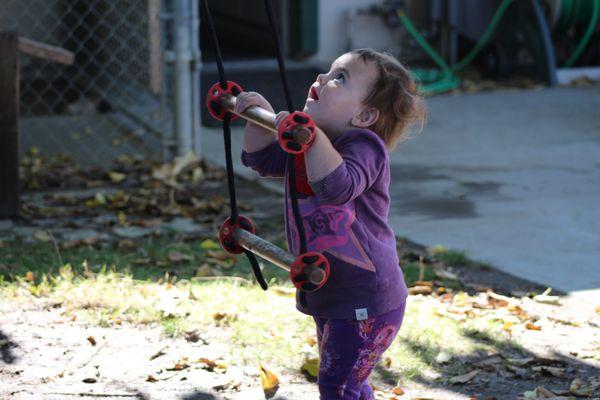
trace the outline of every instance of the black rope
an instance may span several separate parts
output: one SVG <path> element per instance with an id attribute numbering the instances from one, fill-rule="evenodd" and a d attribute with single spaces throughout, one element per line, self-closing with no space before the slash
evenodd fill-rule
<path id="1" fill-rule="evenodd" d="M 271 0 L 265 0 L 265 5 L 267 12 L 272 35 L 274 39 L 276 46 L 278 65 L 286 100 L 289 113 L 295 112 L 293 105 L 286 72 L 285 63 L 281 48 L 281 42 L 279 37 L 277 25 L 275 19 Z M 300 253 L 307 253 L 307 247 L 306 238 L 298 203 L 294 160 L 296 156 L 292 154 L 288 154 L 287 160 L 288 170 L 288 185 L 290 189 L 290 195 L 292 203 L 292 210 L 299 236 L 300 244 Z"/>
<path id="2" fill-rule="evenodd" d="M 226 167 L 231 209 L 231 221 L 233 225 L 237 224 L 239 215 L 238 213 L 235 189 L 235 181 L 231 150 L 231 131 L 230 127 L 231 117 L 231 113 L 226 113 L 223 123 L 223 132 L 225 148 L 226 163 Z M 203 0 L 208 28 L 212 39 L 212 44 L 216 54 L 216 60 L 219 74 L 220 84 L 223 89 L 227 88 L 226 80 L 220 48 L 218 40 L 208 5 L 208 0 Z M 256 278 L 262 288 L 266 290 L 268 286 L 263 276 L 255 256 L 251 251 L 243 249 L 251 265 Z"/>
<path id="3" fill-rule="evenodd" d="M 204 8 L 205 8 L 206 20 L 207 25 L 211 39 L 212 44 L 216 54 L 216 60 L 220 82 L 221 89 L 226 89 L 227 86 L 226 83 L 225 73 L 223 65 L 222 56 L 218 40 L 210 11 L 208 4 L 208 0 L 203 0 Z"/>
<path id="4" fill-rule="evenodd" d="M 287 104 L 288 110 L 291 113 L 295 111 L 290 93 L 285 65 L 284 57 L 282 56 L 281 45 L 278 29 L 275 19 L 274 14 L 272 3 L 270 0 L 265 0 L 265 4 L 266 8 L 272 35 L 274 39 L 276 46 L 277 56 L 279 69 Z"/>

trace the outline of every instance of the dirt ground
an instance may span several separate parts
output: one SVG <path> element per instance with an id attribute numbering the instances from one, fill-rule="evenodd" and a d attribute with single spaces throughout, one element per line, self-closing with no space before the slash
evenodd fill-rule
<path id="1" fill-rule="evenodd" d="M 64 309 L 43 299 L 33 299 L 24 304 L 0 300 L 0 399 L 30 400 L 121 398 L 169 400 L 248 400 L 265 398 L 256 366 L 228 367 L 226 372 L 211 371 L 196 363 L 180 370 L 172 367 L 181 357 L 216 359 L 226 353 L 228 344 L 217 333 L 210 337 L 191 339 L 166 337 L 161 326 L 137 326 L 126 324 L 109 328 L 87 325 L 67 317 Z M 522 297 L 520 305 L 527 313 L 535 316 L 542 330 L 526 330 L 513 333 L 513 339 L 522 345 L 523 351 L 498 355 L 482 354 L 476 359 L 464 361 L 477 365 L 479 372 L 465 383 L 448 383 L 432 370 L 402 387 L 404 394 L 397 399 L 439 399 L 600 398 L 600 301 L 596 299 L 585 300 L 568 297 L 561 298 L 562 305 L 543 304 L 526 297 L 527 291 L 544 289 L 485 266 L 471 267 L 467 269 L 457 267 L 449 271 L 474 291 L 488 288 L 508 296 Z M 254 217 L 266 220 L 282 213 L 279 196 L 257 188 L 252 184 L 241 181 L 239 185 L 239 197 L 255 208 Z M 281 386 L 274 399 L 305 400 L 318 398 L 317 386 L 299 373 L 280 373 Z M 375 371 L 372 383 L 388 393 L 378 392 L 378 399 L 392 399 L 389 389 L 395 385 Z M 425 248 L 406 241 L 403 246 L 418 254 Z M 534 394 L 524 394 L 539 387 L 553 391 L 554 397 L 540 389 Z"/>

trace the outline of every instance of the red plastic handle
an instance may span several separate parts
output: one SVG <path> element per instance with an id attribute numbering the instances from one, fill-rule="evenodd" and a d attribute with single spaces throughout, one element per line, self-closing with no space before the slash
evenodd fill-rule
<path id="1" fill-rule="evenodd" d="M 300 154 L 305 152 L 310 147 L 316 136 L 315 130 L 316 126 L 310 115 L 300 111 L 296 111 L 286 116 L 280 124 L 278 128 L 278 137 L 279 143 L 283 150 L 292 154 Z M 295 138 L 298 134 L 303 134 L 306 138 L 303 143 L 297 141 Z"/>
<path id="2" fill-rule="evenodd" d="M 245 251 L 241 246 L 238 245 L 233 236 L 235 229 L 238 228 L 245 230 L 255 235 L 255 228 L 251 220 L 247 218 L 242 216 L 238 216 L 238 222 L 234 225 L 230 217 L 225 220 L 220 229 L 220 233 L 219 238 L 221 245 L 224 249 L 230 253 L 235 254 L 240 254 Z"/>
<path id="3" fill-rule="evenodd" d="M 290 271 L 290 278 L 295 287 L 302 291 L 309 292 L 316 291 L 325 285 L 330 275 L 330 266 L 328 261 L 323 254 L 316 252 L 308 252 L 299 256 L 297 260 L 292 265 Z"/>
<path id="4" fill-rule="evenodd" d="M 237 97 L 243 90 L 241 86 L 236 83 L 231 81 L 227 81 L 227 86 L 224 90 L 218 82 L 211 87 L 207 93 L 205 104 L 211 115 L 216 119 L 222 121 L 228 113 L 232 114 L 231 120 L 237 119 L 238 116 L 226 110 L 221 103 L 221 96 L 224 94 L 230 94 Z"/>

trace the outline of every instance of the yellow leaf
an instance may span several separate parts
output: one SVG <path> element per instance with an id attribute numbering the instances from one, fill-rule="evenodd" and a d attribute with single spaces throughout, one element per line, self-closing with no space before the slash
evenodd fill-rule
<path id="1" fill-rule="evenodd" d="M 542 328 L 538 326 L 531 322 L 530 322 L 526 324 L 526 328 L 530 330 L 533 330 L 540 331 Z"/>
<path id="2" fill-rule="evenodd" d="M 108 173 L 110 180 L 114 183 L 118 183 L 122 181 L 126 178 L 126 174 L 121 173 L 114 171 L 109 171 Z"/>
<path id="3" fill-rule="evenodd" d="M 398 386 L 397 386 L 392 389 L 391 390 L 391 391 L 394 395 L 401 396 L 405 393 L 403 389 Z"/>
<path id="4" fill-rule="evenodd" d="M 207 239 L 200 243 L 200 245 L 201 249 L 206 250 L 217 250 L 221 248 L 219 244 L 214 241 L 210 239 Z"/>
<path id="5" fill-rule="evenodd" d="M 511 331 L 514 324 L 514 322 L 506 321 L 508 322 L 505 322 L 502 328 L 503 330 L 507 331 Z"/>
<path id="6" fill-rule="evenodd" d="M 127 215 L 122 211 L 121 210 L 118 214 L 118 217 L 119 225 L 124 226 L 127 224 Z"/>
<path id="7" fill-rule="evenodd" d="M 34 237 L 41 242 L 50 242 L 51 240 L 51 238 L 48 232 L 44 230 L 39 230 L 35 232 Z"/>
<path id="8" fill-rule="evenodd" d="M 272 372 L 268 370 L 259 362 L 259 371 L 262 385 L 266 398 L 270 398 L 274 396 L 277 391 L 279 387 L 279 379 Z"/>
<path id="9" fill-rule="evenodd" d="M 35 276 L 33 272 L 31 271 L 27 271 L 27 273 L 25 275 L 25 280 L 29 282 L 33 282 L 35 280 Z"/>
<path id="10" fill-rule="evenodd" d="M 301 367 L 301 371 L 303 371 L 307 372 L 310 376 L 314 377 L 318 377 L 319 363 L 319 358 L 314 356 L 309 355 L 307 354 Z"/>
<path id="11" fill-rule="evenodd" d="M 103 193 L 99 192 L 97 192 L 94 197 L 95 202 L 99 205 L 103 205 L 107 202 L 106 198 Z"/>
<path id="12" fill-rule="evenodd" d="M 310 337 L 305 340 L 305 341 L 308 345 L 312 347 L 316 345 L 317 344 L 317 340 L 316 340 L 312 337 Z"/>

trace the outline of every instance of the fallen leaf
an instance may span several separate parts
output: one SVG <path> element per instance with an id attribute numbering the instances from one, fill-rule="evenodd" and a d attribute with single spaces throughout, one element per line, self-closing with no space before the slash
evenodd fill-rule
<path id="1" fill-rule="evenodd" d="M 128 251 L 133 250 L 138 247 L 137 246 L 137 245 L 133 240 L 129 239 L 123 239 L 119 241 L 117 246 L 118 250 L 123 251 Z"/>
<path id="2" fill-rule="evenodd" d="M 557 377 L 563 377 L 565 374 L 565 368 L 552 367 L 544 366 L 537 366 L 532 368 L 533 371 L 542 373 L 546 375 Z"/>
<path id="3" fill-rule="evenodd" d="M 108 175 L 110 179 L 113 183 L 118 183 L 122 181 L 126 178 L 126 175 L 125 174 L 114 171 L 110 171 L 109 170 Z"/>
<path id="4" fill-rule="evenodd" d="M 469 381 L 475 377 L 479 372 L 478 370 L 474 370 L 468 373 L 450 378 L 449 382 L 453 384 L 457 384 L 458 383 L 463 384 Z"/>
<path id="5" fill-rule="evenodd" d="M 196 277 L 200 277 L 217 276 L 218 272 L 214 270 L 211 266 L 207 264 L 203 264 L 200 268 L 198 268 L 195 274 Z"/>
<path id="6" fill-rule="evenodd" d="M 166 354 L 165 351 L 167 348 L 167 346 L 165 346 L 156 353 L 152 355 L 149 359 L 149 360 L 153 360 L 161 356 Z"/>
<path id="7" fill-rule="evenodd" d="M 206 239 L 200 244 L 200 248 L 204 250 L 217 250 L 221 248 L 219 244 L 214 241 L 210 239 Z"/>
<path id="8" fill-rule="evenodd" d="M 96 346 L 97 343 L 94 337 L 92 336 L 90 336 L 86 339 L 89 341 L 92 346 Z"/>
<path id="9" fill-rule="evenodd" d="M 206 254 L 207 254 L 208 257 L 222 261 L 230 261 L 234 262 L 238 260 L 237 259 L 236 256 L 230 253 L 223 251 L 216 251 L 208 250 Z"/>
<path id="10" fill-rule="evenodd" d="M 259 371 L 262 385 L 265 396 L 267 399 L 273 397 L 276 393 L 279 388 L 279 380 L 276 375 L 267 369 L 259 361 Z"/>
<path id="11" fill-rule="evenodd" d="M 25 275 L 25 280 L 28 282 L 34 282 L 35 280 L 35 276 L 33 272 L 31 271 L 27 271 Z"/>
<path id="12" fill-rule="evenodd" d="M 439 364 L 442 364 L 447 363 L 452 359 L 452 355 L 444 351 L 440 351 L 436 357 L 435 358 L 435 362 Z"/>
<path id="13" fill-rule="evenodd" d="M 167 368 L 168 371 L 181 371 L 181 370 L 189 368 L 189 366 L 187 358 L 184 357 L 177 362 L 176 362 L 174 366 L 170 368 Z"/>
<path id="14" fill-rule="evenodd" d="M 200 358 L 195 362 L 205 364 L 205 367 L 202 368 L 205 369 L 211 372 L 215 370 L 215 369 L 219 369 L 225 371 L 227 370 L 227 365 L 223 364 L 224 363 L 219 363 L 213 360 L 211 360 L 207 358 Z"/>
<path id="15" fill-rule="evenodd" d="M 433 291 L 432 287 L 428 286 L 414 286 L 409 288 L 409 294 L 412 295 L 416 295 L 420 294 L 427 295 L 432 293 Z"/>
<path id="16" fill-rule="evenodd" d="M 82 382 L 90 384 L 98 382 L 96 378 L 86 378 L 82 380 Z"/>
<path id="17" fill-rule="evenodd" d="M 319 357 L 314 356 L 306 353 L 303 363 L 301 367 L 301 371 L 307 373 L 311 376 L 315 378 L 319 377 L 318 376 L 319 364 Z"/>
<path id="18" fill-rule="evenodd" d="M 43 230 L 39 230 L 35 232 L 34 237 L 36 239 L 41 242 L 42 242 L 46 243 L 51 241 L 51 237 L 47 231 Z"/>
<path id="19" fill-rule="evenodd" d="M 180 252 L 174 251 L 170 251 L 167 256 L 170 261 L 173 262 L 190 261 L 194 259 L 194 257 L 190 255 L 184 254 Z"/>
<path id="20" fill-rule="evenodd" d="M 593 385 L 578 378 L 575 378 L 571 383 L 569 388 L 569 392 L 577 396 L 590 397 L 594 394 L 594 387 Z"/>
<path id="21" fill-rule="evenodd" d="M 147 382 L 157 382 L 157 380 L 154 376 L 150 375 L 148 375 L 146 379 Z"/>
<path id="22" fill-rule="evenodd" d="M 398 386 L 397 386 L 393 388 L 392 387 L 391 391 L 394 395 L 401 396 L 405 393 L 403 389 Z"/>
<path id="23" fill-rule="evenodd" d="M 550 293 L 552 289 L 551 288 L 547 288 L 542 294 L 534 296 L 533 299 L 535 301 L 541 303 L 555 305 L 561 305 L 560 298 L 559 296 L 550 296 L 549 293 Z"/>
<path id="24" fill-rule="evenodd" d="M 281 287 L 272 287 L 270 290 L 276 294 L 285 297 L 295 297 L 296 293 L 296 289 L 295 288 Z"/>
<path id="25" fill-rule="evenodd" d="M 526 324 L 526 328 L 529 330 L 532 330 L 541 331 L 542 328 L 538 326 L 531 322 L 530 322 Z"/>

